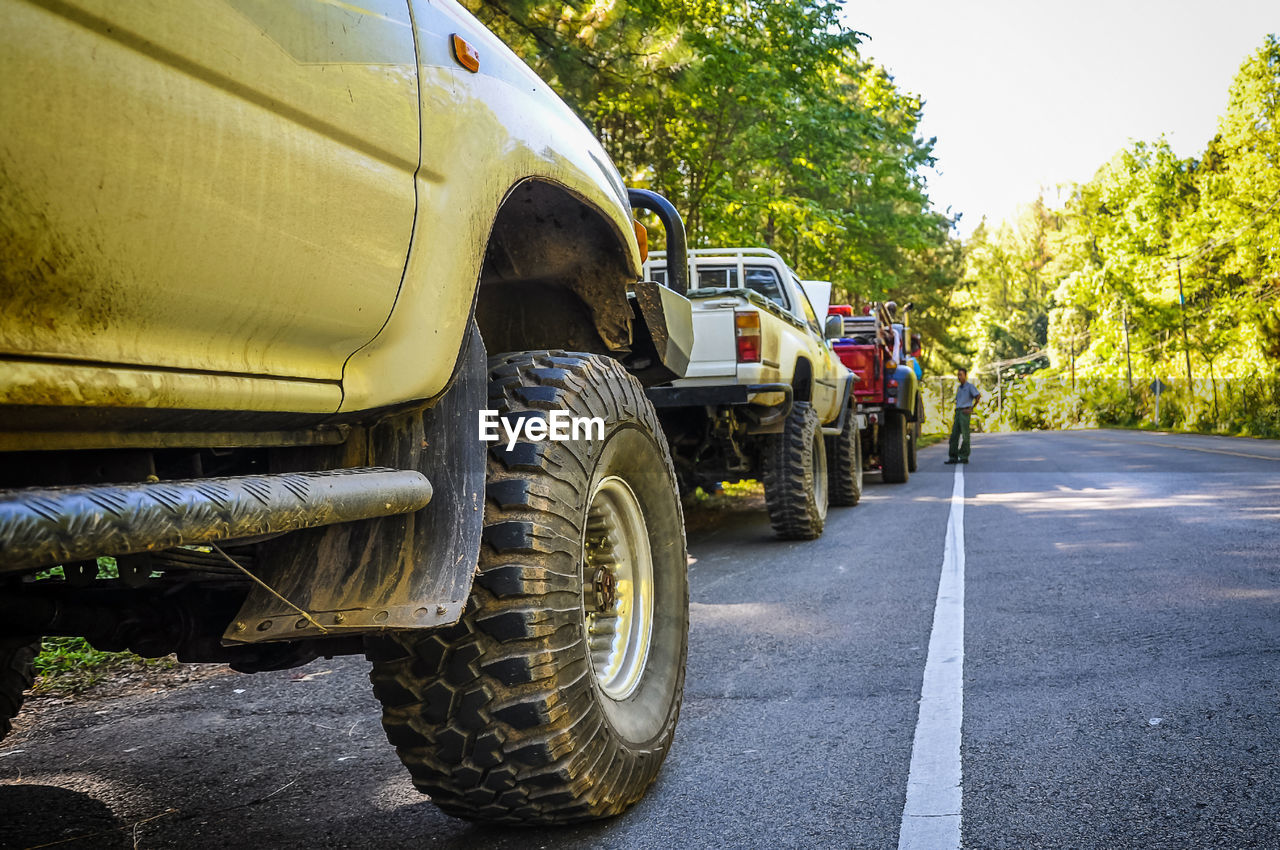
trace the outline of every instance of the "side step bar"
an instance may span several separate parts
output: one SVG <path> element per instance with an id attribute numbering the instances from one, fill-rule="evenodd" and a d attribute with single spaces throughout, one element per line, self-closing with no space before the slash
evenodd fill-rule
<path id="1" fill-rule="evenodd" d="M 384 468 L 359 468 L 327 471 L 243 476 L 133 484 L 34 488 L 0 491 L 0 573 L 78 562 L 100 556 L 114 556 L 284 532 L 416 511 L 427 505 L 433 495 L 430 481 L 419 472 Z"/>

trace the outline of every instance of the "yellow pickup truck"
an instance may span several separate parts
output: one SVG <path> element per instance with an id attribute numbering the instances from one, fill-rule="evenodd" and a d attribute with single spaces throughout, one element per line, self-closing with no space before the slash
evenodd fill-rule
<path id="1" fill-rule="evenodd" d="M 854 374 L 834 354 L 829 339 L 840 331 L 840 321 L 825 318 L 833 284 L 825 281 L 802 281 L 777 252 L 762 248 L 712 248 L 686 251 L 696 341 L 685 377 L 646 392 L 657 409 L 672 452 L 682 490 L 753 478 L 763 480 L 766 505 L 774 532 L 782 539 L 813 539 L 823 534 L 829 506 L 854 506 L 860 501 L 863 480 L 860 447 L 864 420 L 853 407 Z M 683 265 L 656 251 L 645 263 L 649 274 L 659 281 Z"/>
<path id="2" fill-rule="evenodd" d="M 284 668 L 324 655 L 367 654 L 387 733 L 420 789 L 449 814 L 488 821 L 563 822 L 609 816 L 635 803 L 654 779 L 672 739 L 683 687 L 688 598 L 682 517 L 670 458 L 644 387 L 683 375 L 693 341 L 684 281 L 642 282 L 644 230 L 633 219 L 636 207 L 657 211 L 677 252 L 685 245 L 678 214 L 659 196 L 626 188 L 602 147 L 545 83 L 453 0 L 0 0 L 0 541 L 0 733 L 7 731 L 28 679 L 32 647 L 42 635 L 83 636 L 99 647 L 228 664 L 245 673 Z"/>

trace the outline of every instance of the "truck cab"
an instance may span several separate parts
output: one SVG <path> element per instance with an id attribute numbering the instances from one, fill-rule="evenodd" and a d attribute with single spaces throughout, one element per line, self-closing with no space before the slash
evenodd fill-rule
<path id="1" fill-rule="evenodd" d="M 822 320 L 830 298 L 831 284 L 823 281 L 803 281 L 776 252 L 761 248 L 721 248 L 689 250 L 689 297 L 693 311 L 694 344 L 685 378 L 672 383 L 672 387 L 691 388 L 733 384 L 747 386 L 790 384 L 793 400 L 809 401 L 824 424 L 837 419 L 851 379 L 824 335 Z M 668 278 L 666 253 L 654 252 L 645 264 L 647 278 L 661 284 Z M 778 391 L 751 393 L 751 402 L 771 408 L 784 402 Z"/>

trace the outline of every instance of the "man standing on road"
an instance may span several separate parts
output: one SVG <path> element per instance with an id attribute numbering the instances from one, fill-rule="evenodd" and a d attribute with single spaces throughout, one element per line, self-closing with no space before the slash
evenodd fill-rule
<path id="1" fill-rule="evenodd" d="M 981 392 L 967 381 L 967 370 L 962 368 L 957 370 L 958 387 L 955 399 L 955 413 L 949 443 L 949 457 L 945 464 L 968 463 L 970 452 L 970 419 L 974 407 L 981 399 Z"/>

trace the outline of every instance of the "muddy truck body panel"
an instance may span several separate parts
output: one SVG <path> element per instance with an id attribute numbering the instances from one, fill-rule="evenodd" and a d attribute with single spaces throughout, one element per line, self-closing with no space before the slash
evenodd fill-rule
<path id="1" fill-rule="evenodd" d="M 131 575 L 222 575 L 244 583 L 240 605 L 167 628 L 165 639 L 194 659 L 235 660 L 234 645 L 324 640 L 396 628 L 428 628 L 456 620 L 471 589 L 483 517 L 486 444 L 476 438 L 476 411 L 486 403 L 487 353 L 564 348 L 619 359 L 645 383 L 682 375 L 693 345 L 689 304 L 680 294 L 639 280 L 642 260 L 631 209 L 655 203 L 649 192 L 630 195 L 602 146 L 546 84 L 454 0 L 380 0 L 354 5 L 296 0 L 193 0 L 189 3 L 0 0 L 0 115 L 0 252 L 0 580 L 58 564 L 77 574 L 95 573 L 94 560 L 70 539 L 94 540 Z M 348 471 L 344 486 L 378 488 L 378 469 L 411 472 L 429 497 L 375 499 L 356 513 L 334 507 L 320 484 L 288 475 Z M 155 636 L 130 636 L 92 616 L 111 644 L 160 646 Z M 76 619 L 75 589 L 66 584 L 39 592 L 61 594 L 58 624 Z M 256 492 L 271 505 L 250 534 L 241 511 Z M 70 501 L 39 496 L 61 486 L 85 490 Z M 22 607 L 5 586 L 5 605 Z M 231 540 L 236 551 L 209 550 Z"/>
<path id="2" fill-rule="evenodd" d="M 560 301 L 589 305 L 574 330 L 583 349 L 622 352 L 631 344 L 632 316 L 620 283 L 638 279 L 640 262 L 626 190 L 601 146 L 546 85 L 455 2 L 380 0 L 364 4 L 201 0 L 185 3 L 78 0 L 54 4 L 8 0 L 0 8 L 0 66 L 8 83 L 0 94 L 6 129 L 0 136 L 0 241 L 5 257 L 0 334 L 0 404 L 43 408 L 46 421 L 61 408 L 117 408 L 322 414 L 368 410 L 438 396 L 450 382 L 472 313 L 485 254 L 453 247 L 487 243 L 496 227 L 505 235 L 507 267 L 494 267 L 485 284 L 514 285 L 554 277 Z M 530 239 L 536 216 L 548 232 L 560 223 L 590 231 L 591 257 L 575 258 L 562 241 Z M 477 55 L 475 72 L 460 64 L 458 50 Z"/>

